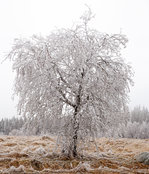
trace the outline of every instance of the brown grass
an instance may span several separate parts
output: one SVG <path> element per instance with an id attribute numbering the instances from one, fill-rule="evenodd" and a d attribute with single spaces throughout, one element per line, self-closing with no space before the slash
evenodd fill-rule
<path id="1" fill-rule="evenodd" d="M 13 173 L 24 170 L 24 173 L 39 173 L 43 174 L 48 173 L 90 173 L 94 174 L 99 173 L 107 174 L 128 173 L 149 173 L 149 166 L 139 163 L 135 161 L 135 155 L 145 151 L 149 151 L 149 140 L 120 139 L 116 139 L 102 138 L 96 140 L 96 147 L 94 142 L 90 142 L 85 148 L 83 155 L 75 159 L 69 159 L 59 154 L 55 154 L 49 153 L 53 151 L 55 141 L 55 137 L 42 136 L 42 137 L 5 136 L 1 136 L 0 139 L 0 173 L 11 173 L 12 167 L 13 165 Z M 20 166 L 24 166 L 23 168 L 19 169 Z M 37 153 L 38 150 L 41 150 L 41 152 Z M 44 153 L 42 155 L 42 149 Z"/>

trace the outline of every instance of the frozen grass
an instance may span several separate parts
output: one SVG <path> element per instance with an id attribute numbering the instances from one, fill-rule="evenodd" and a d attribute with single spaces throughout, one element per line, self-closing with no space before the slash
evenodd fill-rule
<path id="1" fill-rule="evenodd" d="M 136 139 L 115 139 L 101 138 L 96 140 L 96 147 L 94 142 L 90 142 L 90 144 L 85 146 L 84 151 L 80 157 L 73 159 L 69 159 L 66 157 L 61 155 L 59 147 L 55 153 L 52 152 L 55 147 L 56 137 L 42 136 L 37 137 L 13 136 L 0 136 L 0 173 L 20 173 L 18 172 L 31 173 L 78 173 L 80 172 L 85 173 L 94 173 L 92 174 L 101 173 L 107 174 L 126 173 L 149 173 L 149 166 L 136 162 L 135 157 L 138 154 L 145 151 L 149 151 L 149 139 L 144 140 Z"/>

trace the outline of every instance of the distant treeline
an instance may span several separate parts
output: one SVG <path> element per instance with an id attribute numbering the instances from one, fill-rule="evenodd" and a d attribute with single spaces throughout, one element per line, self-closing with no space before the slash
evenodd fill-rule
<path id="1" fill-rule="evenodd" d="M 65 126 L 65 123 L 67 118 L 62 118 L 58 117 L 53 119 L 50 117 L 43 117 L 39 119 L 38 117 L 33 118 L 35 117 L 29 119 L 20 117 L 12 117 L 14 118 L 9 118 L 1 119 L 0 124 L 0 134 L 5 135 L 32 135 L 53 134 L 58 134 L 61 129 L 61 126 Z M 132 138 L 139 138 L 144 139 L 149 138 L 149 113 L 148 109 L 143 107 L 137 106 L 129 113 L 124 123 L 119 123 L 119 126 L 117 127 L 114 126 L 107 130 L 97 130 L 97 136 L 102 137 L 100 136 L 111 137 Z"/>
<path id="2" fill-rule="evenodd" d="M 133 138 L 144 139 L 148 139 L 149 137 L 149 113 L 148 109 L 144 107 L 142 109 L 139 105 L 138 107 L 135 107 L 132 111 L 130 115 L 130 119 L 125 123 L 127 124 L 121 123 L 119 126 L 117 131 L 118 137 L 127 138 Z"/>
<path id="3" fill-rule="evenodd" d="M 11 131 L 17 129 L 15 130 L 20 130 L 24 124 L 24 119 L 23 118 L 13 117 L 11 118 L 7 118 L 1 119 L 0 124 L 0 134 L 9 135 Z"/>

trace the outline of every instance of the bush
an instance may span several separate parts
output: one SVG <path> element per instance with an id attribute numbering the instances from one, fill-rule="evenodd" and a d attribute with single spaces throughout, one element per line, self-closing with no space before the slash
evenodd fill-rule
<path id="1" fill-rule="evenodd" d="M 132 138 L 141 139 L 145 139 L 149 138 L 149 123 L 145 122 L 140 123 L 138 122 L 133 122 L 129 121 L 126 125 L 122 123 L 121 125 L 120 123 L 118 130 L 117 129 L 117 133 L 118 134 L 114 135 L 122 138 Z"/>

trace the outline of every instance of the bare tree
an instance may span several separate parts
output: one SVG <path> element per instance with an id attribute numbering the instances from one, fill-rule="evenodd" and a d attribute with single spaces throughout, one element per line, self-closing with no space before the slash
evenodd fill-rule
<path id="1" fill-rule="evenodd" d="M 78 154 L 78 142 L 84 136 L 93 134 L 98 127 L 102 128 L 116 121 L 121 113 L 125 111 L 125 107 L 128 99 L 127 94 L 129 90 L 129 85 L 131 81 L 131 67 L 125 63 L 121 56 L 121 48 L 126 46 L 127 40 L 126 35 L 118 34 L 108 35 L 89 28 L 88 23 L 91 19 L 93 14 L 89 11 L 81 17 L 81 23 L 70 29 L 62 29 L 52 33 L 48 37 L 34 36 L 30 39 L 17 39 L 9 55 L 10 58 L 13 62 L 13 69 L 16 73 L 15 88 L 15 92 L 19 97 L 18 108 L 18 112 L 23 115 L 31 118 L 36 117 L 40 119 L 47 116 L 52 117 L 63 117 L 64 125 L 61 131 L 65 138 L 65 145 L 63 151 L 70 156 L 76 157 Z"/>

